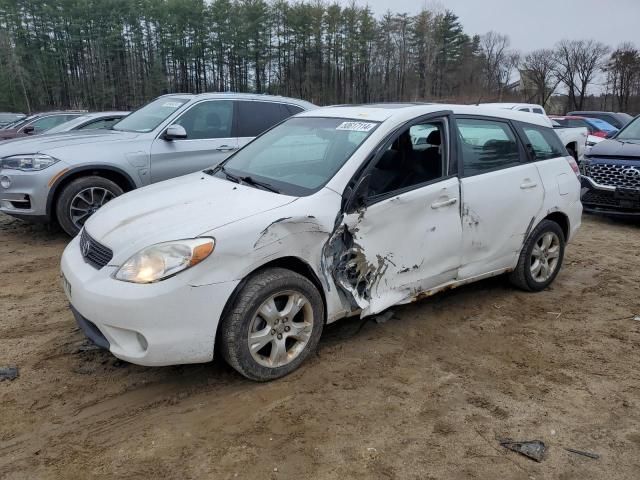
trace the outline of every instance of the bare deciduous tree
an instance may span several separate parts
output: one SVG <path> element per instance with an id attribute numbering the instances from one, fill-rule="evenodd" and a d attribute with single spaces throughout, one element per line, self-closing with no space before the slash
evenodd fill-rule
<path id="1" fill-rule="evenodd" d="M 609 50 L 608 46 L 594 40 L 563 40 L 557 44 L 555 51 L 556 69 L 556 76 L 566 87 L 568 92 L 569 108 L 574 108 L 582 111 L 588 88 L 593 81 L 597 73 L 605 67 L 605 57 Z"/>
<path id="2" fill-rule="evenodd" d="M 617 48 L 612 54 L 606 67 L 609 87 L 615 99 L 616 103 L 615 108 L 622 111 L 627 111 L 629 108 L 629 100 L 632 94 L 636 94 L 640 93 L 640 52 L 632 43 L 624 43 Z"/>
<path id="3" fill-rule="evenodd" d="M 539 104 L 545 106 L 548 100 L 554 92 L 559 82 L 554 74 L 556 67 L 553 50 L 549 49 L 538 49 L 526 55 L 521 65 L 521 82 L 523 82 L 525 95 L 527 95 L 527 102 L 534 102 Z"/>

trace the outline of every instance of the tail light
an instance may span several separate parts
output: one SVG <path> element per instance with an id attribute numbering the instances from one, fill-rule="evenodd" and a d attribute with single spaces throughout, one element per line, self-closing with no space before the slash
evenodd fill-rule
<path id="1" fill-rule="evenodd" d="M 607 136 L 607 132 L 603 131 L 596 131 L 591 134 L 597 137 L 604 138 L 608 137 Z"/>
<path id="2" fill-rule="evenodd" d="M 579 177 L 580 175 L 580 170 L 578 165 L 575 159 L 571 156 L 568 156 L 564 158 L 566 158 L 569 164 L 576 175 L 577 176 Z"/>

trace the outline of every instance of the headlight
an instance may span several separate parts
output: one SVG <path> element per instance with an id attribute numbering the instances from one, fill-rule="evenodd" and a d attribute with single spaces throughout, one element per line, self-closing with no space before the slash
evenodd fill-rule
<path id="1" fill-rule="evenodd" d="M 208 257 L 214 251 L 215 241 L 211 238 L 199 238 L 161 243 L 144 248 L 126 261 L 115 274 L 115 278 L 119 280 L 136 283 L 150 283 L 160 281 L 170 277 L 199 263 Z"/>
<path id="2" fill-rule="evenodd" d="M 58 162 L 58 159 L 56 159 L 47 155 L 39 154 L 23 154 L 21 155 L 16 155 L 3 158 L 0 161 L 0 168 L 7 169 L 12 169 L 26 171 L 35 171 L 42 170 Z"/>

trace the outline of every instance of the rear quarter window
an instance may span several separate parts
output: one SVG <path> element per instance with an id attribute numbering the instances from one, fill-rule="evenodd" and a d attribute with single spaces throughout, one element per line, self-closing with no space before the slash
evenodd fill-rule
<path id="1" fill-rule="evenodd" d="M 559 157 L 568 156 L 565 148 L 562 144 L 556 133 L 551 128 L 526 124 L 521 124 L 521 128 L 526 144 L 527 148 L 536 161 L 550 159 Z"/>

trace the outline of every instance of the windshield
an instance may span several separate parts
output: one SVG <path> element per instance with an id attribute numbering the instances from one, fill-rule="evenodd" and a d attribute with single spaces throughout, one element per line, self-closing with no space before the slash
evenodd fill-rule
<path id="1" fill-rule="evenodd" d="M 62 123 L 58 125 L 47 130 L 46 131 L 47 134 L 51 134 L 55 133 L 66 132 L 83 123 L 91 118 L 92 116 L 84 115 Z"/>
<path id="2" fill-rule="evenodd" d="M 624 127 L 615 137 L 615 139 L 620 140 L 627 140 L 640 141 L 640 115 L 631 122 Z"/>
<path id="3" fill-rule="evenodd" d="M 190 100 L 188 99 L 173 97 L 162 97 L 150 103 L 129 115 L 113 126 L 113 130 L 136 132 L 143 133 L 152 131 L 178 109 Z"/>
<path id="4" fill-rule="evenodd" d="M 318 118 L 305 117 L 290 119 L 257 138 L 235 154 L 224 165 L 225 170 L 237 177 L 247 177 L 267 184 L 283 194 L 299 196 L 309 195 L 320 189 L 344 164 L 364 141 L 377 127 L 378 123 L 332 118 Z M 219 176 L 224 177 L 224 172 L 218 172 Z"/>
<path id="5" fill-rule="evenodd" d="M 0 113 L 0 123 L 3 123 L 14 122 L 23 118 L 24 118 L 24 115 L 19 114 L 5 113 Z"/>
<path id="6" fill-rule="evenodd" d="M 18 129 L 27 124 L 32 120 L 38 117 L 36 116 L 38 115 L 33 115 L 24 118 L 11 124 L 7 125 L 6 129 Z"/>

